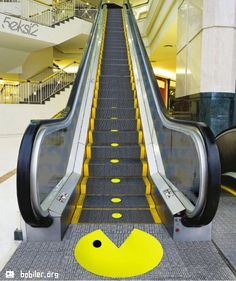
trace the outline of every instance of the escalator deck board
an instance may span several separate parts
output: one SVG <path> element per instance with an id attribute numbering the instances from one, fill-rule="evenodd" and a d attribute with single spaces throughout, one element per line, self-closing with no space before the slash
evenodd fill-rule
<path id="1" fill-rule="evenodd" d="M 80 216 L 79 222 L 82 223 L 135 223 L 154 223 L 153 217 L 152 216 L 149 210 L 129 210 L 125 209 L 107 210 L 93 210 L 83 209 Z M 120 214 L 123 216 L 120 218 L 114 218 L 111 216 L 115 213 L 116 214 Z"/>

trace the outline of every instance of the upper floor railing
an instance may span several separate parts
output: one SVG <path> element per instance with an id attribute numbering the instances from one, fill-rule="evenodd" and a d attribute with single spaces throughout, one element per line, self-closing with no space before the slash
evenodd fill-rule
<path id="1" fill-rule="evenodd" d="M 0 12 L 16 16 L 29 21 L 32 22 L 47 26 L 53 26 L 61 22 L 71 18 L 76 17 L 89 21 L 93 21 L 97 12 L 97 8 L 83 2 L 75 2 L 75 0 L 69 0 L 49 5 L 39 0 L 0 0 Z M 18 5 L 18 8 L 9 6 L 10 2 L 13 5 Z M 8 2 L 8 8 L 3 6 Z"/>
<path id="2" fill-rule="evenodd" d="M 25 81 L 17 82 L 5 81 L 0 83 L 0 103 L 13 103 L 18 104 L 16 103 L 33 104 L 42 104 L 57 93 L 73 82 L 75 78 L 76 73 L 78 69 L 78 64 L 79 63 L 75 62 L 59 70 L 55 73 L 45 79 L 41 81 Z"/>

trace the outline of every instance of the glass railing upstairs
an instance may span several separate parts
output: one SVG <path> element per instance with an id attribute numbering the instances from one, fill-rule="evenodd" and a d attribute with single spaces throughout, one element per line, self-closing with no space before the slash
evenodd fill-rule
<path id="1" fill-rule="evenodd" d="M 220 166 L 219 155 L 214 136 L 210 129 L 203 123 L 188 122 L 174 119 L 169 116 L 163 103 L 159 89 L 149 60 L 134 16 L 128 0 L 127 0 L 125 16 L 131 55 L 134 69 L 134 74 L 140 106 L 142 117 L 143 127 L 149 162 L 151 162 L 150 169 L 151 177 L 156 184 L 158 178 L 167 183 L 162 191 L 162 185 L 157 186 L 157 193 L 160 194 L 165 202 L 173 195 L 178 198 L 181 203 L 184 207 L 182 218 L 182 223 L 186 226 L 200 226 L 209 224 L 213 218 L 217 209 L 220 193 Z"/>
<path id="2" fill-rule="evenodd" d="M 81 2 L 76 2 L 73 0 L 69 0 L 51 4 L 51 5 L 47 4 L 42 1 L 38 0 L 19 0 L 17 3 L 20 5 L 18 9 L 9 7 L 7 10 L 4 4 L 5 2 L 0 1 L 0 13 L 9 14 L 7 15 L 16 16 L 28 21 L 47 26 L 52 27 L 70 18 L 77 17 L 87 21 L 93 22 L 95 18 L 97 12 L 97 8 L 88 4 L 88 5 Z M 15 2 L 6 2 L 8 3 L 12 3 L 13 6 Z"/>
<path id="3" fill-rule="evenodd" d="M 0 89 L 0 103 L 4 103 L 11 104 L 9 103 L 26 104 L 43 104 L 53 96 L 57 93 L 64 89 L 69 85 L 73 83 L 75 79 L 79 64 L 76 62 L 74 62 L 61 69 L 40 81 L 29 80 L 25 81 L 15 82 L 6 81 Z"/>
<path id="4" fill-rule="evenodd" d="M 93 22 L 96 16 L 97 11 L 97 7 L 93 6 L 88 3 L 84 4 L 85 3 L 80 3 L 76 6 L 75 11 L 75 16 L 82 19 Z"/>
<path id="5" fill-rule="evenodd" d="M 41 120 L 32 121 L 26 130 L 22 140 L 19 152 L 17 170 L 17 194 L 19 207 L 23 218 L 28 225 L 35 227 L 47 227 L 51 225 L 53 221 L 49 208 L 53 200 L 57 199 L 61 189 L 66 183 L 70 182 L 69 187 L 71 196 L 77 192 L 76 186 L 80 178 L 76 160 L 78 156 L 83 161 L 83 153 L 80 149 L 87 140 L 81 141 L 81 135 L 86 138 L 86 129 L 82 128 L 85 118 L 89 123 L 90 112 L 88 109 L 88 100 L 92 98 L 94 91 L 102 39 L 104 20 L 104 9 L 100 8 L 92 28 L 88 41 L 67 105 L 63 114 L 59 119 Z M 61 204 L 62 200 L 69 200 L 69 191 L 61 195 L 57 201 L 57 206 Z"/>

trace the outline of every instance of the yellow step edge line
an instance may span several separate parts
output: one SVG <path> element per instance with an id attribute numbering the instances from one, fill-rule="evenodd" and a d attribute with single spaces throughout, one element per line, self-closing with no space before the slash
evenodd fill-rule
<path id="1" fill-rule="evenodd" d="M 92 157 L 91 143 L 88 143 L 86 146 L 86 155 L 87 159 L 91 159 Z"/>
<path id="2" fill-rule="evenodd" d="M 155 208 L 155 204 L 153 200 L 151 195 L 146 195 L 147 200 L 150 208 L 152 209 Z"/>
<path id="3" fill-rule="evenodd" d="M 155 223 L 158 224 L 162 223 L 160 218 L 157 212 L 155 205 L 155 203 L 151 195 L 146 195 L 147 200 L 150 208 L 150 211 L 154 220 Z"/>
<path id="4" fill-rule="evenodd" d="M 226 191 L 233 195 L 234 196 L 236 196 L 236 190 L 232 188 L 225 186 L 222 185 L 221 188 Z"/>
<path id="5" fill-rule="evenodd" d="M 150 211 L 154 220 L 155 223 L 158 224 L 162 224 L 162 222 L 158 214 L 156 209 L 154 208 L 152 209 L 150 209 Z"/>
<path id="6" fill-rule="evenodd" d="M 135 118 L 138 119 L 139 119 L 140 115 L 139 110 L 139 108 L 136 108 L 135 111 Z"/>
<path id="7" fill-rule="evenodd" d="M 86 194 L 86 189 L 88 178 L 89 177 L 83 177 L 81 184 L 81 194 Z"/>
<path id="8" fill-rule="evenodd" d="M 146 154 L 145 144 L 144 146 L 144 144 L 140 144 L 140 158 L 141 160 L 145 158 Z"/>
<path id="9" fill-rule="evenodd" d="M 146 188 L 146 194 L 149 195 L 151 194 L 151 184 L 147 177 L 143 177 L 143 180 L 145 184 Z"/>
<path id="10" fill-rule="evenodd" d="M 89 130 L 88 137 L 89 143 L 93 143 L 93 131 L 91 130 Z"/>
<path id="11" fill-rule="evenodd" d="M 143 177 L 147 177 L 148 173 L 148 166 L 146 161 L 145 160 L 141 160 L 142 162 L 143 167 L 142 170 L 142 175 Z"/>
<path id="12" fill-rule="evenodd" d="M 86 195 L 85 194 L 81 194 L 79 197 L 79 199 L 77 203 L 77 208 L 81 208 L 82 210 L 83 203 Z"/>
<path id="13" fill-rule="evenodd" d="M 76 208 L 71 221 L 71 224 L 77 224 L 79 220 L 82 210 L 81 208 Z"/>
<path id="14" fill-rule="evenodd" d="M 94 106 L 92 109 L 92 114 L 91 115 L 93 119 L 96 119 L 96 108 Z"/>
<path id="15" fill-rule="evenodd" d="M 99 92 L 100 91 L 96 90 L 94 92 L 94 98 L 98 99 L 96 98 L 98 98 L 98 94 Z"/>
<path id="16" fill-rule="evenodd" d="M 85 177 L 89 177 L 89 163 L 90 159 L 86 159 L 84 162 L 83 166 L 84 170 L 84 175 Z"/>
<path id="17" fill-rule="evenodd" d="M 94 98 L 93 103 L 93 107 L 97 108 L 97 98 Z"/>
<path id="18" fill-rule="evenodd" d="M 137 131 L 140 131 L 141 129 L 141 120 L 139 119 L 137 119 Z"/>
<path id="19" fill-rule="evenodd" d="M 93 130 L 94 130 L 94 127 L 95 121 L 92 117 L 90 120 L 90 129 Z"/>
<path id="20" fill-rule="evenodd" d="M 143 133 L 140 129 L 138 132 L 138 143 L 141 144 L 143 143 Z"/>

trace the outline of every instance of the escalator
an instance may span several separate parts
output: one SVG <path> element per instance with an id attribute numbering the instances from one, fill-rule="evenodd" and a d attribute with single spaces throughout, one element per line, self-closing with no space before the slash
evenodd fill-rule
<path id="1" fill-rule="evenodd" d="M 159 221 L 155 206 L 150 194 L 151 186 L 148 175 L 147 161 L 145 157 L 145 146 L 143 142 L 143 135 L 137 100 L 130 61 L 130 55 L 128 55 L 121 8 L 110 6 L 108 8 L 103 50 L 101 54 L 101 64 L 99 72 L 101 74 L 97 77 L 98 87 L 93 102 L 92 114 L 90 122 L 89 137 L 89 142 L 86 148 L 86 159 L 84 163 L 84 178 L 82 179 L 81 192 L 76 211 L 72 221 L 74 223 L 83 222 L 96 223 L 109 222 L 152 223 L 154 220 Z"/>
<path id="2" fill-rule="evenodd" d="M 17 172 L 17 192 L 19 207 L 26 226 L 27 239 L 32 241 L 61 240 L 69 225 L 102 223 L 113 224 L 158 224 L 163 223 L 173 238 L 177 240 L 209 240 L 211 235 L 211 222 L 216 212 L 220 194 L 220 165 L 218 152 L 213 134 L 205 124 L 171 119 L 166 110 L 129 2 L 125 1 L 121 6 L 101 1 L 85 52 L 78 71 L 68 103 L 62 118 L 51 120 L 34 120 L 28 127 L 22 140 L 19 154 Z"/>
<path id="3" fill-rule="evenodd" d="M 234 126 L 223 131 L 216 136 L 216 143 L 218 147 L 220 156 L 221 166 L 221 185 L 222 189 L 234 196 L 236 196 L 236 165 L 235 161 L 236 153 L 236 145 L 235 141 L 236 137 L 236 129 Z"/>

